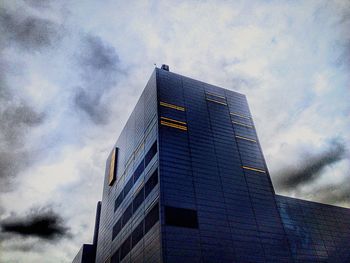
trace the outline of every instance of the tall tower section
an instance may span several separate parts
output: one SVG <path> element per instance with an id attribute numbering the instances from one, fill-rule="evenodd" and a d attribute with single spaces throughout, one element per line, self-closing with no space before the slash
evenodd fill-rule
<path id="1" fill-rule="evenodd" d="M 108 158 L 106 167 L 99 232 L 98 237 L 96 263 L 113 262 L 177 262 L 209 262 L 293 262 L 288 242 L 278 210 L 272 185 L 245 96 L 239 93 L 208 84 L 170 72 L 168 67 L 164 66 L 160 69 L 156 68 Z"/>

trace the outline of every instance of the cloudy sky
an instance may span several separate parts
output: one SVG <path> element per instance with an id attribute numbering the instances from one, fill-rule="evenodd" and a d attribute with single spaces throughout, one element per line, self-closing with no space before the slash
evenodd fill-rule
<path id="1" fill-rule="evenodd" d="M 243 93 L 247 95 L 260 140 L 277 193 L 332 204 L 350 207 L 350 87 L 350 31 L 350 2 L 345 0 L 309 1 L 74 1 L 42 0 L 0 0 L 0 227 L 0 262 L 70 262 L 83 242 L 91 242 L 96 204 L 101 199 L 105 160 L 154 68 L 154 64 L 169 63 L 171 71 Z"/>

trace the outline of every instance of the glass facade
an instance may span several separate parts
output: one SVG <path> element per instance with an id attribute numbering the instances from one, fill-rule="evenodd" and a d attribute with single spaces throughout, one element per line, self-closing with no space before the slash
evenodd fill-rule
<path id="1" fill-rule="evenodd" d="M 231 262 L 349 262 L 350 213 L 348 209 L 330 206 L 279 196 L 275 194 L 245 96 L 241 94 L 195 80 L 157 68 L 153 73 L 119 138 L 113 148 L 107 161 L 96 255 L 96 263 L 115 262 L 183 262 L 221 263 Z M 336 214 L 336 219 L 331 215 Z"/>

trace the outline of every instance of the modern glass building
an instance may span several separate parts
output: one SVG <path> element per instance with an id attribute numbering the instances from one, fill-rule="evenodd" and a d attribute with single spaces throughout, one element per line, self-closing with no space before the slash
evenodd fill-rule
<path id="1" fill-rule="evenodd" d="M 243 262 L 350 262 L 350 210 L 276 195 L 271 180 L 260 146 L 245 95 L 169 72 L 168 66 L 163 65 L 161 69 L 155 69 L 120 136 L 107 159 L 101 211 L 96 249 L 95 263 L 139 262 L 190 263 Z"/>

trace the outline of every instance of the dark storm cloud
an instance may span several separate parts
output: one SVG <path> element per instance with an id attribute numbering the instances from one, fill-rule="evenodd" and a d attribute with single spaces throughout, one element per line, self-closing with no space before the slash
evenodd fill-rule
<path id="1" fill-rule="evenodd" d="M 276 178 L 277 188 L 281 190 L 289 190 L 298 188 L 298 187 L 311 182 L 317 179 L 321 173 L 324 168 L 343 159 L 345 155 L 346 150 L 344 144 L 338 141 L 333 141 L 329 148 L 322 153 L 311 156 L 304 158 L 302 162 L 292 167 L 286 168 L 282 170 L 278 173 L 278 177 Z"/>
<path id="2" fill-rule="evenodd" d="M 63 218 L 59 214 L 48 207 L 37 209 L 32 209 L 27 216 L 22 217 L 14 216 L 8 218 L 4 220 L 0 223 L 2 232 L 9 234 L 16 235 L 23 237 L 36 237 L 48 240 L 56 240 L 63 237 L 70 237 L 69 228 L 65 226 Z"/>
<path id="3" fill-rule="evenodd" d="M 317 201 L 332 204 L 345 204 L 349 206 L 350 206 L 350 187 L 349 183 L 350 179 L 350 176 L 347 176 L 343 182 L 336 184 L 332 184 L 324 186 L 321 187 L 317 189 L 311 194 L 310 198 Z"/>
<path id="4" fill-rule="evenodd" d="M 103 105 L 102 98 L 104 94 L 114 86 L 117 82 L 118 75 L 121 73 L 119 66 L 120 61 L 115 49 L 111 46 L 103 42 L 100 37 L 89 35 L 83 36 L 83 44 L 81 52 L 77 56 L 81 72 L 81 77 L 82 81 L 81 85 L 76 88 L 76 93 L 74 97 L 74 103 L 77 108 L 87 116 L 96 124 L 103 124 L 107 122 L 108 118 L 108 107 Z"/>
<path id="5" fill-rule="evenodd" d="M 2 45 L 9 46 L 15 44 L 21 48 L 30 51 L 35 51 L 41 48 L 53 45 L 53 44 L 59 40 L 61 34 L 62 28 L 58 25 L 50 20 L 31 15 L 26 11 L 22 8 L 18 8 L 15 12 L 7 10 L 4 8 L 0 8 L 0 25 L 1 41 Z"/>

